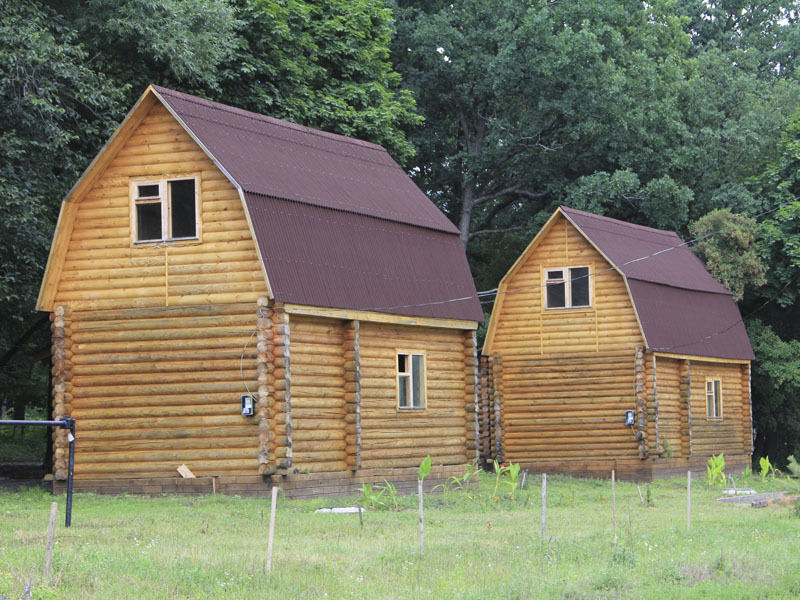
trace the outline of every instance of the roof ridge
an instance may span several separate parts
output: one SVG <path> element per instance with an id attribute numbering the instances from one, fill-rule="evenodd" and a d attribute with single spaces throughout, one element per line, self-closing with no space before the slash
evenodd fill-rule
<path id="1" fill-rule="evenodd" d="M 563 211 L 569 213 L 576 213 L 583 216 L 603 221 L 611 222 L 615 224 L 624 226 L 628 228 L 643 230 L 653 233 L 657 233 L 663 235 L 673 235 L 681 239 L 675 231 L 655 228 L 643 225 L 635 224 L 610 217 L 589 212 L 562 205 L 558 207 Z"/>
<path id="2" fill-rule="evenodd" d="M 303 131 L 312 135 L 334 139 L 357 146 L 366 147 L 377 150 L 385 151 L 384 147 L 379 144 L 353 137 L 326 131 L 299 124 L 286 120 L 239 108 L 219 102 L 185 93 L 154 84 L 150 85 L 160 93 L 172 94 L 187 102 L 214 108 L 258 121 L 265 121 L 277 126 L 295 130 Z"/>

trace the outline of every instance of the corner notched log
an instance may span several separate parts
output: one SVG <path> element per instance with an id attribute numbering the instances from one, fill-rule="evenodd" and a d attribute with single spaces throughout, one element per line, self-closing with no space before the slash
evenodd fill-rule
<path id="1" fill-rule="evenodd" d="M 258 432 L 258 473 L 264 475 L 271 474 L 274 470 L 274 466 L 270 460 L 270 415 L 269 404 L 270 398 L 268 384 L 271 367 L 269 360 L 270 352 L 270 340 L 272 335 L 271 320 L 272 310 L 268 308 L 268 299 L 262 296 L 258 298 L 257 321 L 257 367 L 258 383 L 257 406 Z"/>
<path id="2" fill-rule="evenodd" d="M 347 454 L 345 458 L 348 468 L 354 471 L 361 468 L 362 433 L 361 420 L 361 371 L 360 356 L 359 321 L 354 320 L 345 324 L 343 332 L 343 343 L 346 413 L 352 417 L 345 423 L 345 434 Z"/>
<path id="3" fill-rule="evenodd" d="M 53 393 L 53 419 L 58 420 L 71 415 L 71 407 L 67 402 L 71 386 L 71 380 L 70 365 L 67 360 L 67 348 L 70 344 L 71 330 L 69 318 L 69 308 L 62 305 L 58 305 L 51 316 L 52 348 L 52 356 L 53 364 L 52 371 Z M 54 440 L 54 479 L 59 480 L 65 480 L 67 476 L 68 449 L 67 430 L 60 428 L 56 428 L 52 435 Z"/>
<path id="4" fill-rule="evenodd" d="M 639 457 L 644 460 L 648 457 L 646 411 L 645 373 L 644 352 L 643 346 L 638 346 L 635 354 L 634 375 L 634 386 L 636 402 L 637 419 L 636 430 L 636 438 L 639 443 Z"/>

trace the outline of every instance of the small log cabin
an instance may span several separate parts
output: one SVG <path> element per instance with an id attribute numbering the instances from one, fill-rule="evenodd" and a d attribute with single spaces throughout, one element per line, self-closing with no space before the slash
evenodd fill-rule
<path id="1" fill-rule="evenodd" d="M 750 363 L 754 356 L 737 307 L 729 291 L 719 284 L 675 234 L 563 207 L 558 208 L 501 281 L 483 349 L 484 402 L 492 418 L 482 418 L 482 458 L 517 462 L 539 471 L 608 476 L 612 468 L 622 477 L 641 480 L 704 469 L 710 455 L 724 453 L 728 468 L 741 469 L 750 464 L 752 452 Z"/>
<path id="2" fill-rule="evenodd" d="M 429 453 L 433 460 L 432 483 L 462 471 L 476 456 L 477 323 L 483 317 L 458 231 L 379 145 L 296 125 L 151 85 L 63 201 L 37 307 L 52 314 L 53 416 L 76 418 L 75 488 L 111 492 L 225 492 L 263 495 L 276 483 L 292 496 L 355 494 L 362 482 L 390 480 L 400 484 L 416 482 L 416 466 Z M 63 431 L 55 432 L 54 475 L 57 490 L 66 475 L 68 445 Z M 196 479 L 181 479 L 176 470 L 184 464 Z"/>

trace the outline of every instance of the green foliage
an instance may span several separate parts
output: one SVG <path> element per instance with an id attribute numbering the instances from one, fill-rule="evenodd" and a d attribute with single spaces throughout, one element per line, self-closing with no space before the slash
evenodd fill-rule
<path id="1" fill-rule="evenodd" d="M 367 509 L 375 510 L 386 507 L 386 503 L 382 499 L 386 489 L 380 486 L 374 486 L 371 484 L 363 483 L 360 490 L 361 492 L 361 496 L 357 501 Z"/>
<path id="2" fill-rule="evenodd" d="M 747 328 L 752 345 L 758 359 L 753 365 L 753 375 L 752 384 L 754 400 L 753 405 L 754 421 L 758 430 L 757 449 L 759 454 L 772 457 L 779 464 L 787 455 L 800 453 L 800 405 L 796 402 L 800 394 L 800 341 L 795 339 L 785 340 L 776 333 L 772 327 L 760 321 L 754 320 L 748 324 Z M 792 324 L 788 322 L 779 324 L 782 330 L 790 329 Z"/>
<path id="3" fill-rule="evenodd" d="M 520 483 L 520 467 L 519 463 L 500 464 L 495 460 L 493 461 L 494 473 L 494 486 L 491 498 L 496 504 L 501 499 L 498 493 L 501 485 L 508 487 L 507 493 L 509 501 L 516 502 L 515 493 Z"/>
<path id="4" fill-rule="evenodd" d="M 734 214 L 728 208 L 713 210 L 690 225 L 690 231 L 693 237 L 700 241 L 692 247 L 715 278 L 733 293 L 735 301 L 742 300 L 746 286 L 759 287 L 766 283 L 766 269 L 756 242 L 758 225 L 755 220 L 742 214 Z"/>
<path id="5" fill-rule="evenodd" d="M 668 439 L 664 438 L 661 442 L 663 452 L 661 456 L 664 458 L 671 458 L 673 453 L 672 447 Z"/>
<path id="6" fill-rule="evenodd" d="M 431 458 L 429 454 L 422 461 L 419 466 L 418 473 L 418 480 L 423 481 L 427 477 L 431 470 Z"/>
<path id="7" fill-rule="evenodd" d="M 793 477 L 797 478 L 800 477 L 800 463 L 795 459 L 794 455 L 789 455 L 787 458 L 787 467 L 786 467 Z"/>
<path id="8" fill-rule="evenodd" d="M 766 480 L 767 476 L 771 474 L 774 479 L 775 475 L 775 468 L 771 463 L 768 457 L 764 456 L 759 458 L 760 472 L 760 476 L 763 483 Z"/>
<path id="9" fill-rule="evenodd" d="M 724 471 L 725 466 L 725 462 L 723 454 L 710 457 L 707 463 L 707 482 L 709 487 L 723 487 L 726 483 L 726 479 Z"/>

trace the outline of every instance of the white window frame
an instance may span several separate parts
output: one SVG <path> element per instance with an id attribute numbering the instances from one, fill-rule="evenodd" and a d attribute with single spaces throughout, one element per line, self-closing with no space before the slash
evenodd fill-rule
<path id="1" fill-rule="evenodd" d="M 397 409 L 402 411 L 411 410 L 425 410 L 427 407 L 427 363 L 425 351 L 413 350 L 396 350 L 395 355 L 396 383 L 396 391 Z M 421 371 L 422 381 L 422 385 L 418 386 L 421 391 L 421 398 L 417 397 L 414 391 L 417 386 L 414 385 L 414 376 L 412 364 L 414 357 L 421 357 L 422 361 L 422 367 Z M 409 406 L 402 406 L 400 402 L 401 398 L 401 387 L 405 385 L 403 381 L 408 381 L 408 393 L 411 401 Z M 400 356 L 406 356 L 406 370 L 402 372 L 400 370 Z"/>
<path id="2" fill-rule="evenodd" d="M 590 265 L 575 265 L 577 266 L 564 267 L 560 266 L 543 268 L 543 305 L 546 310 L 583 309 L 592 308 L 592 297 L 593 293 L 591 269 Z M 588 304 L 584 305 L 572 305 L 572 270 L 586 268 L 587 270 Z M 564 283 L 565 306 L 548 306 L 548 286 L 559 283 Z M 563 275 L 561 278 L 550 278 L 549 274 L 554 271 L 561 271 Z"/>
<path id="3" fill-rule="evenodd" d="M 722 382 L 721 378 L 713 377 L 706 378 L 706 416 L 708 420 L 723 420 L 723 397 Z"/>
<path id="4" fill-rule="evenodd" d="M 131 237 L 135 245 L 199 240 L 201 228 L 200 222 L 199 181 L 199 175 L 189 175 L 160 178 L 162 179 L 142 179 L 130 181 L 131 215 Z M 172 228 L 172 204 L 169 196 L 170 190 L 169 182 L 194 180 L 195 236 L 174 237 L 170 235 Z M 138 213 L 137 206 L 141 204 L 155 204 L 160 203 L 161 221 L 161 237 L 156 239 L 138 240 Z M 139 197 L 139 187 L 153 185 L 158 186 L 159 192 L 158 197 Z"/>

